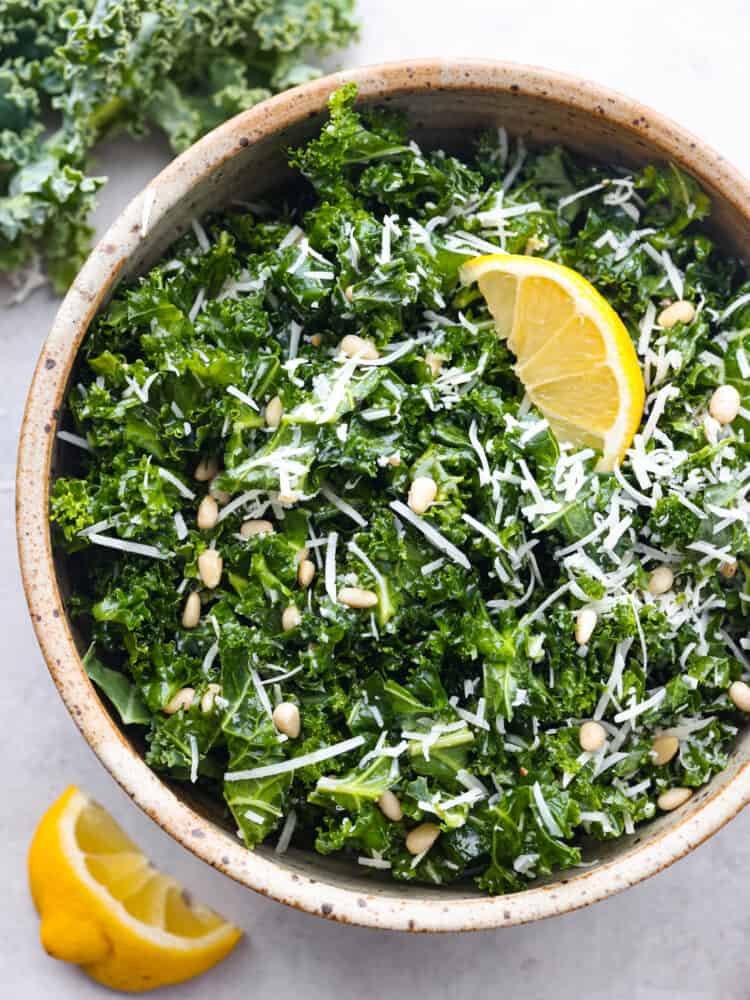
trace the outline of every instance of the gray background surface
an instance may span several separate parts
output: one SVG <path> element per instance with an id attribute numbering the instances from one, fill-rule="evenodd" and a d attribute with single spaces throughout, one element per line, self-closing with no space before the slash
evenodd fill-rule
<path id="1" fill-rule="evenodd" d="M 13 480 L 16 444 L 27 386 L 42 342 L 59 303 L 43 288 L 22 306 L 0 312 L 0 626 L 2 630 L 0 776 L 0 998 L 102 998 L 107 992 L 74 969 L 48 959 L 37 942 L 37 921 L 27 891 L 25 857 L 32 831 L 41 813 L 70 782 L 78 783 L 105 804 L 158 864 L 180 878 L 201 897 L 247 930 L 247 938 L 227 961 L 204 978 L 168 990 L 164 996 L 234 998 L 362 998 L 428 995 L 432 998 L 606 998 L 610 1000 L 744 1000 L 750 992 L 747 891 L 750 886 L 750 811 L 741 816 L 694 854 L 652 880 L 588 910 L 528 927 L 463 936 L 418 937 L 343 927 L 286 909 L 230 882 L 175 844 L 133 806 L 101 767 L 72 724 L 48 676 L 30 626 L 18 574 L 13 525 Z M 365 25 L 362 40 L 341 59 L 342 65 L 433 55 L 505 58 L 545 65 L 600 81 L 636 97 L 677 119 L 716 147 L 746 173 L 750 173 L 750 133 L 747 127 L 747 41 L 750 34 L 750 6 L 746 0 L 538 0 L 460 0 L 359 0 Z M 97 171 L 111 175 L 95 219 L 100 232 L 168 159 L 167 145 L 156 136 L 144 145 L 117 139 L 102 150 Z"/>

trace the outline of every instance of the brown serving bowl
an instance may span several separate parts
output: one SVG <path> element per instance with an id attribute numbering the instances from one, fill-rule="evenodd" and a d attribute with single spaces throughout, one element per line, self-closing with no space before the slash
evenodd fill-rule
<path id="1" fill-rule="evenodd" d="M 423 931 L 453 931 L 513 925 L 569 911 L 610 895 L 668 866 L 717 831 L 750 800 L 750 730 L 740 735 L 728 767 L 681 808 L 638 829 L 635 834 L 595 848 L 596 864 L 534 884 L 519 894 L 492 898 L 481 894 L 468 883 L 439 888 L 393 882 L 353 864 L 292 849 L 280 857 L 267 847 L 247 851 L 209 802 L 200 800 L 187 788 L 164 781 L 143 762 L 140 748 L 119 728 L 88 679 L 80 657 L 86 643 L 65 613 L 70 584 L 65 560 L 53 552 L 48 517 L 49 484 L 69 460 L 69 448 L 62 454 L 56 435 L 77 350 L 96 313 L 105 307 L 118 284 L 147 270 L 196 217 L 242 197 L 256 197 L 291 180 L 283 152 L 314 134 L 324 119 L 327 96 L 345 81 L 356 81 L 362 103 L 384 102 L 407 111 L 419 142 L 456 149 L 467 145 L 473 131 L 501 125 L 532 143 L 561 143 L 593 159 L 629 165 L 673 161 L 694 175 L 713 199 L 713 234 L 727 250 L 750 258 L 750 184 L 721 157 L 687 132 L 646 107 L 599 86 L 543 69 L 486 61 L 434 60 L 376 65 L 329 76 L 270 99 L 222 125 L 170 164 L 126 207 L 88 259 L 63 302 L 42 351 L 30 389 L 20 441 L 17 476 L 17 533 L 23 580 L 33 623 L 50 672 L 72 717 L 103 764 L 144 811 L 194 854 L 248 887 L 306 911 L 342 921 L 383 928 Z"/>

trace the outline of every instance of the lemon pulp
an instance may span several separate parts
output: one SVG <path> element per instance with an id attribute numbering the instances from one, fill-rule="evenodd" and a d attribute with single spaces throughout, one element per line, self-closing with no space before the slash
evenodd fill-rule
<path id="1" fill-rule="evenodd" d="M 156 869 L 102 807 L 73 786 L 54 803 L 39 823 L 29 853 L 29 878 L 33 899 L 42 919 L 40 933 L 43 946 L 54 957 L 78 964 L 94 979 L 115 989 L 138 992 L 191 979 L 217 963 L 231 951 L 243 933 L 208 908 L 192 900 L 176 880 Z"/>
<path id="2" fill-rule="evenodd" d="M 608 303 L 585 278 L 573 270 L 545 259 L 515 255 L 489 255 L 469 260 L 461 269 L 461 280 L 466 284 L 477 282 L 495 322 L 498 335 L 505 340 L 517 359 L 514 369 L 535 406 L 541 411 L 558 439 L 582 447 L 591 446 L 602 452 L 597 471 L 610 471 L 627 450 L 640 423 L 645 399 L 645 387 L 635 350 L 626 327 Z"/>

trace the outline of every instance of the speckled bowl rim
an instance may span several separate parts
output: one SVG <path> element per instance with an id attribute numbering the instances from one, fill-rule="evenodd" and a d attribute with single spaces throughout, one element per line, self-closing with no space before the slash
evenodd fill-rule
<path id="1" fill-rule="evenodd" d="M 611 895 L 654 874 L 688 853 L 736 815 L 750 799 L 750 761 L 739 765 L 737 772 L 656 837 L 564 882 L 535 886 L 518 894 L 499 897 L 470 896 L 455 898 L 421 894 L 417 885 L 402 897 L 375 893 L 363 878 L 361 890 L 329 884 L 319 871 L 315 878 L 260 853 L 247 851 L 238 841 L 194 810 L 157 777 L 130 746 L 96 694 L 84 670 L 69 626 L 54 567 L 48 519 L 48 490 L 55 433 L 65 388 L 81 339 L 109 289 L 139 245 L 144 199 L 156 195 L 151 224 L 190 192 L 197 180 L 234 156 L 238 148 L 321 111 L 330 92 L 352 79 L 365 99 L 432 89 L 504 94 L 525 93 L 592 117 L 601 116 L 619 129 L 627 129 L 720 191 L 750 227 L 750 185 L 732 166 L 690 133 L 648 108 L 606 88 L 546 69 L 492 61 L 435 59 L 406 61 L 365 67 L 331 75 L 272 98 L 225 123 L 170 164 L 125 209 L 89 257 L 64 300 L 40 355 L 28 397 L 20 439 L 17 474 L 17 536 L 24 588 L 37 637 L 52 676 L 69 711 L 83 735 L 107 769 L 144 812 L 194 854 L 237 881 L 265 895 L 308 912 L 344 922 L 378 928 L 419 931 L 477 930 L 514 925 L 568 912 Z"/>

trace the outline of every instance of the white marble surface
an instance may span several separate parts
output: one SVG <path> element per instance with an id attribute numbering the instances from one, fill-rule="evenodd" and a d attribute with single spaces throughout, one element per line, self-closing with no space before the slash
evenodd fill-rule
<path id="1" fill-rule="evenodd" d="M 36 918 L 26 889 L 25 854 L 39 813 L 71 782 L 80 783 L 108 807 L 156 861 L 247 930 L 247 938 L 229 959 L 206 977 L 167 992 L 186 1000 L 209 992 L 218 1000 L 251 997 L 360 998 L 428 994 L 433 998 L 605 998 L 617 1000 L 746 1000 L 750 975 L 747 892 L 750 866 L 750 811 L 677 866 L 631 891 L 582 912 L 529 927 L 445 938 L 407 936 L 344 927 L 294 912 L 231 883 L 176 845 L 132 805 L 98 763 L 73 726 L 50 682 L 29 623 L 18 574 L 13 527 L 13 479 L 16 443 L 28 380 L 58 303 L 44 289 L 22 306 L 0 314 L 0 619 L 5 653 L 1 661 L 2 749 L 0 756 L 0 887 L 0 996 L 9 1000 L 103 997 L 105 991 L 74 970 L 45 957 L 38 943 Z M 362 41 L 342 61 L 352 65 L 392 58 L 438 55 L 495 57 L 546 65 L 595 79 L 631 94 L 675 117 L 750 173 L 750 134 L 746 125 L 745 101 L 750 7 L 745 0 L 539 0 L 513 3 L 501 0 L 359 0 L 365 24 Z M 156 138 L 142 146 L 119 139 L 102 152 L 100 168 L 112 178 L 96 215 L 99 228 L 107 226 L 127 200 L 167 161 L 167 146 Z"/>

